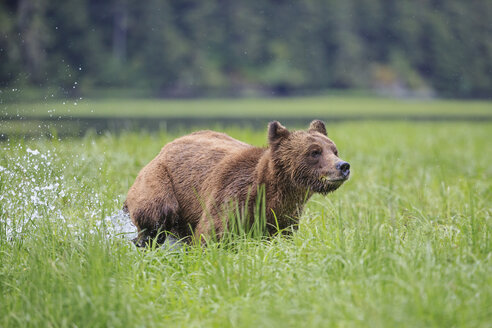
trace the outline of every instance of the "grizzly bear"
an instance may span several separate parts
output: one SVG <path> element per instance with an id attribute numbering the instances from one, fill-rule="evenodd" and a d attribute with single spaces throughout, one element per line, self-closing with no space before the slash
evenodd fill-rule
<path id="1" fill-rule="evenodd" d="M 305 203 L 313 193 L 327 194 L 337 189 L 350 177 L 350 165 L 339 158 L 336 146 L 327 136 L 325 124 L 319 120 L 314 120 L 307 131 L 289 131 L 277 121 L 268 124 L 268 146 L 263 148 L 255 147 L 232 138 L 225 134 L 212 131 L 199 131 L 179 138 L 165 145 L 157 156 L 141 170 L 129 191 L 123 209 L 128 212 L 139 233 L 137 244 L 144 245 L 149 239 L 158 236 L 158 242 L 163 242 L 168 234 L 184 239 L 193 240 L 205 240 L 212 235 L 221 237 L 227 227 L 228 213 L 233 202 L 254 220 L 254 205 L 260 189 L 264 189 L 265 216 L 268 232 L 272 234 L 296 224 Z"/>

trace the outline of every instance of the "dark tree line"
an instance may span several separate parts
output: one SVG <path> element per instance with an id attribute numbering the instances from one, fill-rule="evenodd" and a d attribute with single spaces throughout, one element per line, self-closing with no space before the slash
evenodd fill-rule
<path id="1" fill-rule="evenodd" d="M 246 90 L 270 90 L 278 94 L 336 88 L 393 88 L 415 91 L 434 91 L 443 96 L 460 97 L 492 97 L 492 0 L 246 0 L 242 1 L 214 0 L 1 0 L 0 9 L 0 87 L 17 85 L 70 87 L 75 81 L 91 88 L 112 87 L 150 89 L 157 95 L 185 96 L 215 93 L 228 94 Z"/>

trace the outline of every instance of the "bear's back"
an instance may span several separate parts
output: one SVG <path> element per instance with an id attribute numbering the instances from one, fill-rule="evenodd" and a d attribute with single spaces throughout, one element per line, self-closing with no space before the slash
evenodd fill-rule
<path id="1" fill-rule="evenodd" d="M 198 198 L 203 197 L 202 190 L 207 187 L 205 184 L 206 179 L 215 173 L 223 165 L 222 161 L 227 162 L 229 158 L 235 157 L 240 153 L 244 151 L 255 147 L 235 139 L 223 133 L 211 131 L 198 131 L 175 140 L 164 146 L 158 156 L 154 159 L 158 164 L 159 169 L 165 169 L 173 184 L 174 193 L 179 201 L 183 216 L 188 217 L 188 220 L 193 221 L 198 220 L 200 216 L 192 217 L 196 213 L 200 213 L 203 205 Z"/>
<path id="2" fill-rule="evenodd" d="M 225 134 L 212 131 L 199 131 L 188 135 L 184 136 L 173 141 L 164 146 L 156 159 L 165 163 L 170 171 L 175 172 L 184 169 L 188 172 L 195 167 L 201 171 L 206 170 L 215 164 L 218 164 L 225 156 L 234 154 L 238 152 L 252 147 L 252 146 L 235 139 Z"/>

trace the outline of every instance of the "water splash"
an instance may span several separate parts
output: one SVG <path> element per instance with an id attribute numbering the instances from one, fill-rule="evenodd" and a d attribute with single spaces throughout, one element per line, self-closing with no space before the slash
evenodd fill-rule
<path id="1" fill-rule="evenodd" d="M 132 222 L 128 213 L 120 209 L 119 211 L 110 216 L 106 217 L 105 220 L 106 226 L 106 230 L 109 236 L 120 236 L 132 240 L 138 235 L 136 226 Z"/>
<path id="2" fill-rule="evenodd" d="M 44 223 L 48 222 L 61 229 L 69 229 L 70 235 L 81 235 L 102 232 L 109 238 L 120 237 L 131 240 L 137 236 L 137 229 L 132 223 L 128 214 L 121 210 L 110 216 L 104 217 L 104 208 L 108 206 L 103 200 L 100 193 L 90 188 L 85 188 L 83 176 L 66 176 L 67 167 L 71 167 L 78 171 L 94 159 L 88 159 L 84 156 L 74 155 L 76 159 L 73 163 L 68 164 L 63 162 L 56 150 L 42 151 L 16 144 L 14 148 L 3 148 L 8 157 L 1 158 L 0 173 L 0 232 L 6 236 L 8 240 L 20 238 L 32 233 Z M 114 200 L 116 207 L 120 202 Z"/>
<path id="3" fill-rule="evenodd" d="M 53 160 L 53 154 L 49 151 L 43 154 L 39 150 L 28 148 L 24 149 L 20 146 L 19 155 L 8 159 L 6 166 L 0 170 L 0 216 L 7 238 L 21 236 L 30 228 L 36 227 L 37 220 L 45 217 L 52 218 L 65 222 L 65 217 L 61 210 L 57 207 L 57 200 L 66 193 L 61 188 L 62 175 L 56 173 L 51 167 Z"/>
<path id="4" fill-rule="evenodd" d="M 108 234 L 108 237 L 122 237 L 126 239 L 133 240 L 138 236 L 137 228 L 131 221 L 129 213 L 122 210 L 119 211 L 110 216 L 105 218 L 106 230 Z M 184 242 L 178 239 L 174 236 L 169 234 L 161 248 L 170 251 L 178 251 L 183 248 Z"/>

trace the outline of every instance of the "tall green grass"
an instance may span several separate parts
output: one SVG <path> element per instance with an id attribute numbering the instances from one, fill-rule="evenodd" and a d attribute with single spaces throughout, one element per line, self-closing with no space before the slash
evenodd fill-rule
<path id="1" fill-rule="evenodd" d="M 491 124 L 416 124 L 352 123 L 328 126 L 328 133 L 337 144 L 341 157 L 351 163 L 352 178 L 332 195 L 313 197 L 306 207 L 298 229 L 292 236 L 279 236 L 273 239 L 237 238 L 227 245 L 211 242 L 205 247 L 187 246 L 176 249 L 156 248 L 138 249 L 126 239 L 110 235 L 110 222 L 105 218 L 118 210 L 139 169 L 156 155 L 162 146 L 177 135 L 133 133 L 59 141 L 11 141 L 0 146 L 0 326 L 108 327 L 112 326 L 233 327 L 361 326 L 380 327 L 490 327 L 492 320 L 492 179 Z M 257 145 L 265 145 L 265 133 L 246 130 L 227 130 L 232 136 Z"/>

